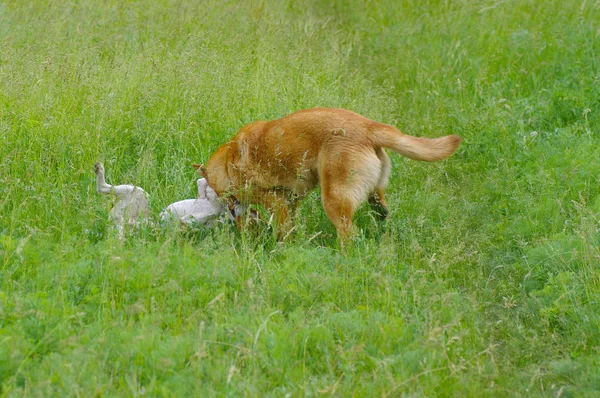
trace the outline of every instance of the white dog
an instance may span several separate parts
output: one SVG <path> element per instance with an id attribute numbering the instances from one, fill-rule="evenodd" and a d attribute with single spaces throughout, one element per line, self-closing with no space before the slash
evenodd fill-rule
<path id="1" fill-rule="evenodd" d="M 96 162 L 95 167 L 97 192 L 101 194 L 112 194 L 116 196 L 117 200 L 110 212 L 110 218 L 116 226 L 120 237 L 124 236 L 125 225 L 136 227 L 143 221 L 149 221 L 148 200 L 148 194 L 140 187 L 132 185 L 108 185 L 105 180 L 105 170 L 102 162 Z M 185 200 L 172 203 L 159 214 L 161 221 L 171 221 L 175 220 L 186 225 L 201 224 L 210 225 L 214 219 L 223 213 L 224 207 L 214 191 L 208 185 L 205 179 L 201 178 L 197 181 L 198 189 L 198 198 Z M 235 212 L 243 212 L 241 208 Z"/>

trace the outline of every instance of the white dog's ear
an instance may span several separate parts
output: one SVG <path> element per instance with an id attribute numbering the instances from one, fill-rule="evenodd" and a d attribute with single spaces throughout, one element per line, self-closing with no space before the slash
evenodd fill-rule
<path id="1" fill-rule="evenodd" d="M 206 170 L 203 164 L 192 164 L 192 165 L 196 170 L 198 174 L 202 177 L 205 177 L 205 174 Z"/>

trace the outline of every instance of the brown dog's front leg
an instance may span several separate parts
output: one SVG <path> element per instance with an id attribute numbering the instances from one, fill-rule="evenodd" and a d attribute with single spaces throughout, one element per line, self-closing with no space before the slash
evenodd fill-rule
<path id="1" fill-rule="evenodd" d="M 285 193 L 283 192 L 271 190 L 264 190 L 254 196 L 254 202 L 261 205 L 273 215 L 274 231 L 277 235 L 277 239 L 281 241 L 284 239 L 290 230 L 290 211 L 288 202 Z"/>

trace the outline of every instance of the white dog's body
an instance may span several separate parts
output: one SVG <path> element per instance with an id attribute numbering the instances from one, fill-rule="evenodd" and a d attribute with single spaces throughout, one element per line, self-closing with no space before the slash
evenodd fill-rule
<path id="1" fill-rule="evenodd" d="M 198 190 L 198 197 L 195 199 L 188 199 L 179 201 L 171 204 L 161 212 L 159 216 L 161 220 L 166 221 L 170 219 L 178 219 L 182 224 L 191 225 L 196 223 L 201 224 L 209 224 L 223 212 L 223 206 L 213 189 L 209 187 L 205 179 L 202 178 L 197 180 Z"/>
<path id="2" fill-rule="evenodd" d="M 207 200 L 197 199 L 185 199 L 171 204 L 161 212 L 159 216 L 162 221 L 167 221 L 173 219 L 179 220 L 181 223 L 189 225 L 196 223 L 204 224 L 208 224 L 220 215 L 221 211 L 212 206 Z"/>
<path id="3" fill-rule="evenodd" d="M 98 162 L 95 165 L 97 192 L 101 194 L 112 194 L 116 196 L 117 200 L 110 212 L 110 218 L 116 226 L 120 237 L 124 236 L 125 225 L 135 227 L 139 226 L 140 222 L 149 220 L 148 201 L 148 194 L 140 187 L 132 185 L 108 185 L 105 180 L 105 171 L 102 163 Z M 202 224 L 209 224 L 223 212 L 223 206 L 214 191 L 208 185 L 205 179 L 201 178 L 197 181 L 198 187 L 198 198 L 179 201 L 170 205 L 162 211 L 159 216 L 162 221 L 171 221 L 176 220 L 185 225 Z"/>

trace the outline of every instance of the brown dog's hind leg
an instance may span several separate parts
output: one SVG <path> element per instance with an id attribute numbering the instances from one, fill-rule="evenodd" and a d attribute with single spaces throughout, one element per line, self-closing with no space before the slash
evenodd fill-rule
<path id="1" fill-rule="evenodd" d="M 378 188 L 377 191 L 370 196 L 368 201 L 378 220 L 383 221 L 388 217 L 389 211 L 385 198 L 383 188 Z"/>
<path id="2" fill-rule="evenodd" d="M 340 244 L 343 248 L 353 232 L 352 218 L 357 206 L 351 199 L 339 196 L 334 194 L 330 191 L 322 191 L 322 200 L 325 212 L 328 217 L 333 224 L 335 226 Z"/>
<path id="3" fill-rule="evenodd" d="M 381 162 L 373 152 L 358 149 L 352 152 L 335 152 L 331 155 L 323 155 L 320 159 L 320 172 L 319 176 L 323 206 L 328 217 L 335 227 L 337 231 L 341 246 L 345 245 L 353 232 L 352 218 L 357 208 L 369 198 L 369 194 L 377 189 L 381 173 Z"/>
<path id="4" fill-rule="evenodd" d="M 388 155 L 383 148 L 378 148 L 375 152 L 377 157 L 381 163 L 381 167 L 376 189 L 369 198 L 369 204 L 379 220 L 381 221 L 385 220 L 389 212 L 384 192 L 387 186 L 391 170 L 391 162 Z"/>

